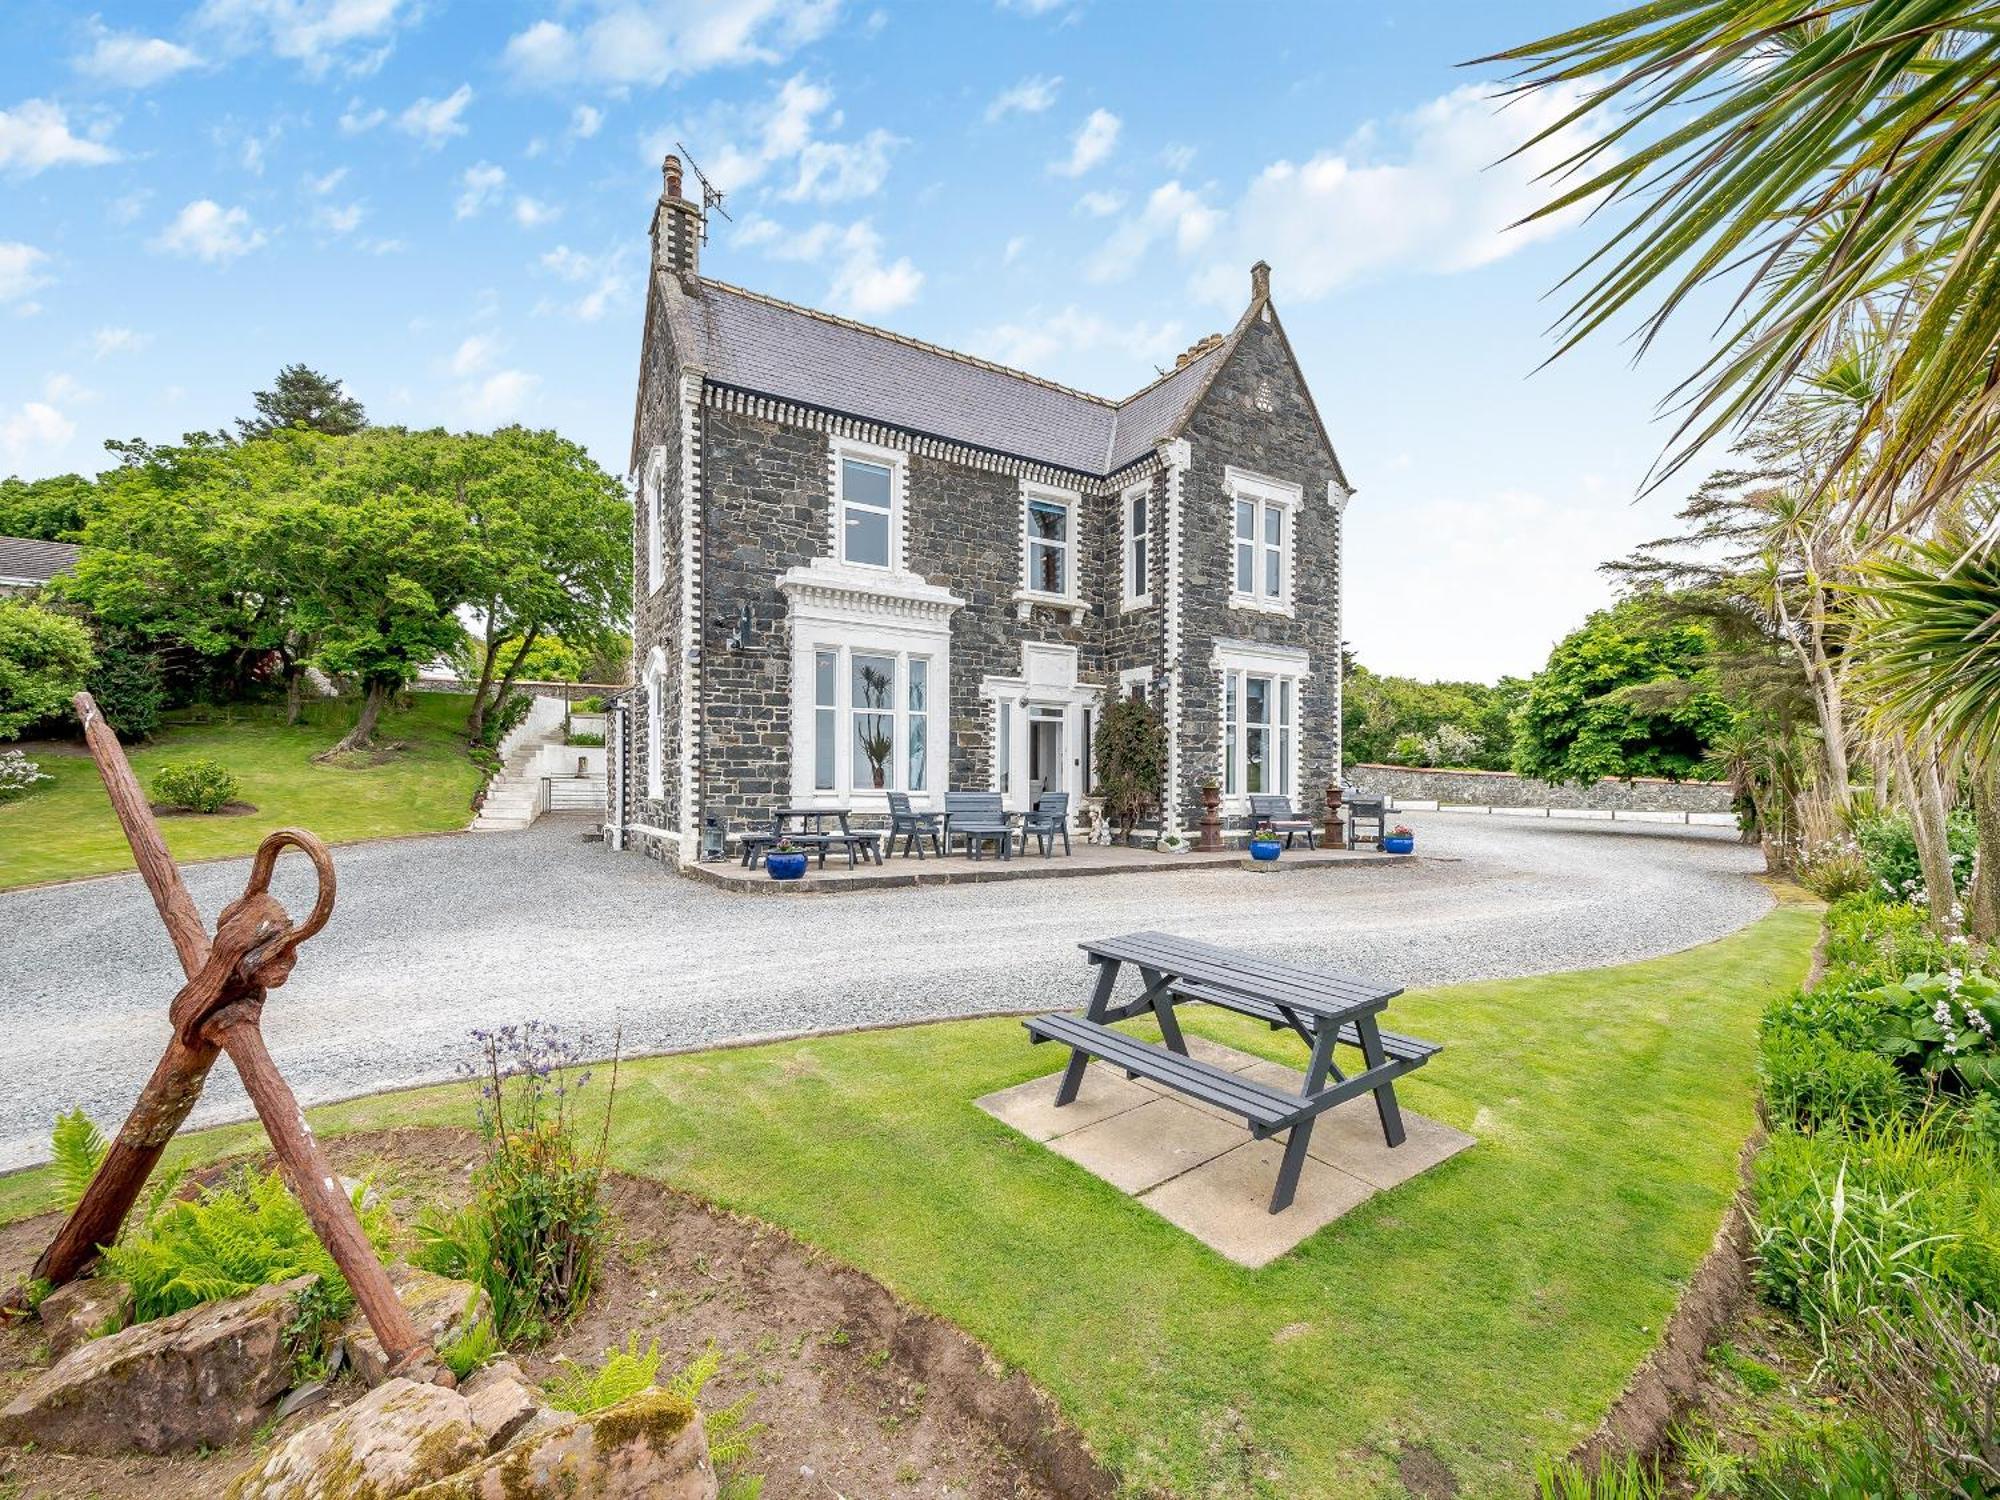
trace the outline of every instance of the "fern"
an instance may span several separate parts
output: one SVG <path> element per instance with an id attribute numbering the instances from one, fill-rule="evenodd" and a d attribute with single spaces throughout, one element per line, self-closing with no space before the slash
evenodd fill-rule
<path id="1" fill-rule="evenodd" d="M 105 1273 L 132 1285 L 135 1322 L 145 1322 L 204 1303 L 243 1294 L 256 1288 L 308 1274 L 321 1278 L 322 1294 L 314 1299 L 323 1318 L 342 1318 L 352 1311 L 352 1295 L 303 1211 L 275 1171 L 260 1177 L 245 1167 L 191 1202 L 167 1197 L 138 1230 L 104 1252 Z M 354 1192 L 356 1209 L 366 1235 L 379 1249 L 386 1245 L 394 1230 L 385 1209 L 362 1207 L 365 1184 Z"/>
<path id="2" fill-rule="evenodd" d="M 625 1350 L 608 1349 L 599 1370 L 592 1372 L 572 1362 L 545 1385 L 552 1407 L 585 1415 L 619 1403 L 654 1384 L 661 1358 L 656 1339 L 640 1352 L 636 1332 L 629 1335 Z M 702 1412 L 711 1462 L 722 1479 L 721 1500 L 758 1500 L 763 1480 L 761 1475 L 733 1473 L 753 1457 L 755 1439 L 764 1426 L 744 1420 L 755 1395 L 751 1393 L 725 1407 Z M 711 1341 L 704 1352 L 659 1385 L 661 1390 L 695 1405 L 720 1367 L 720 1353 Z"/>
<path id="3" fill-rule="evenodd" d="M 485 1317 L 477 1317 L 468 1322 L 462 1332 L 439 1349 L 439 1357 L 456 1378 L 462 1381 L 474 1371 L 488 1363 L 503 1351 L 492 1320 Z M 467 1299 L 465 1311 L 469 1315 L 477 1301 L 478 1293 L 476 1289 Z"/>
<path id="4" fill-rule="evenodd" d="M 79 1106 L 70 1113 L 57 1115 L 51 1133 L 51 1150 L 60 1181 L 63 1206 L 72 1209 L 80 1200 L 108 1151 L 108 1144 L 101 1132 Z"/>
<path id="5" fill-rule="evenodd" d="M 565 1358 L 565 1367 L 545 1385 L 553 1407 L 582 1415 L 602 1410 L 625 1400 L 652 1385 L 661 1360 L 656 1339 L 640 1352 L 636 1331 L 628 1337 L 626 1349 L 607 1348 L 600 1368 L 594 1373 Z"/>

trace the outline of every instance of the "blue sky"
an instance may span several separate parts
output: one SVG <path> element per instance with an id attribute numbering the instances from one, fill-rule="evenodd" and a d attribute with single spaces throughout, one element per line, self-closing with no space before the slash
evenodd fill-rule
<path id="1" fill-rule="evenodd" d="M 167 0 L 90 9 L 53 0 L 10 0 L 0 12 L 0 474 L 101 469 L 105 436 L 167 440 L 238 417 L 280 364 L 299 359 L 343 378 L 376 420 L 480 428 L 515 419 L 562 430 L 623 471 L 639 338 L 646 232 L 662 151 L 680 139 L 729 196 L 703 256 L 709 274 L 1121 396 L 1242 310 L 1253 259 L 1272 262 L 1274 297 L 1358 494 L 1350 509 L 1348 631 L 1365 662 L 1384 670 L 1484 678 L 1536 668 L 1551 642 L 1609 596 L 1593 565 L 1659 530 L 1686 483 L 1634 505 L 1635 489 L 1667 436 L 1654 411 L 1706 329 L 1680 327 L 1637 369 L 1614 338 L 1530 375 L 1547 351 L 1548 290 L 1590 243 L 1574 225 L 1503 233 L 1537 197 L 1522 167 L 1490 165 L 1557 106 L 1540 100 L 1495 113 L 1486 73 L 1458 62 L 1606 9 L 1590 3 L 1148 4 L 1103 0 Z"/>

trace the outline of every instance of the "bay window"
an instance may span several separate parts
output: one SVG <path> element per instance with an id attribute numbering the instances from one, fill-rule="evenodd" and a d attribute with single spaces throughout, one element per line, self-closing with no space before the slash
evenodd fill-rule
<path id="1" fill-rule="evenodd" d="M 1310 673 L 1307 653 L 1295 649 L 1248 642 L 1218 642 L 1214 660 L 1220 676 L 1222 786 L 1234 812 L 1243 810 L 1250 794 L 1296 796 L 1303 685 Z"/>
<path id="2" fill-rule="evenodd" d="M 896 650 L 829 644 L 813 647 L 809 744 L 799 759 L 812 765 L 812 791 L 837 796 L 898 790 L 920 793 L 928 789 L 929 697 L 931 665 L 927 657 Z"/>

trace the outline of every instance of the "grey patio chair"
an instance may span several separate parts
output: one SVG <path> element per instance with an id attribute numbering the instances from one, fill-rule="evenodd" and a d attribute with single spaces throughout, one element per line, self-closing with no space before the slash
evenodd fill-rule
<path id="1" fill-rule="evenodd" d="M 927 840 L 933 851 L 941 856 L 944 852 L 941 835 L 942 815 L 935 812 L 918 812 L 913 810 L 907 793 L 890 792 L 887 799 L 891 818 L 887 845 L 893 853 L 898 837 L 904 840 L 903 856 L 907 857 L 913 848 L 920 860 L 924 858 L 924 845 Z"/>
<path id="2" fill-rule="evenodd" d="M 1061 837 L 1066 857 L 1072 853 L 1067 825 L 1069 794 L 1065 792 L 1051 792 L 1040 795 L 1036 800 L 1033 811 L 1025 815 L 1022 825 L 1023 837 L 1031 835 L 1037 839 L 1042 857 L 1049 858 L 1054 838 Z"/>

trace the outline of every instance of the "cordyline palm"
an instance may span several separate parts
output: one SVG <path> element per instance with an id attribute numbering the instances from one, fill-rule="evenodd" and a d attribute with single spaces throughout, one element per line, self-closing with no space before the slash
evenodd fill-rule
<path id="1" fill-rule="evenodd" d="M 1876 613 L 1866 631 L 1861 673 L 1878 718 L 1888 728 L 1919 735 L 1979 765 L 2000 756 L 2000 548 L 1974 549 L 1962 534 L 1945 534 L 1871 563 L 1864 593 Z"/>
<path id="2" fill-rule="evenodd" d="M 1684 384 L 1685 420 L 1659 472 L 1670 472 L 1718 433 L 1759 413 L 1862 317 L 1891 333 L 1878 387 L 1847 443 L 1861 514 L 1905 523 L 1942 505 L 1990 464 L 2000 432 L 2000 0 L 1659 0 L 1482 60 L 1522 63 L 1515 91 L 1582 85 L 1583 101 L 1522 150 L 1601 109 L 1616 115 L 1608 131 L 1553 169 L 1562 191 L 1534 219 L 1587 203 L 1630 208 L 1623 223 L 1565 283 L 1574 296 L 1558 325 L 1561 352 L 1645 298 L 1642 347 L 1674 310 L 1706 282 L 1737 283 L 1732 333 Z"/>

